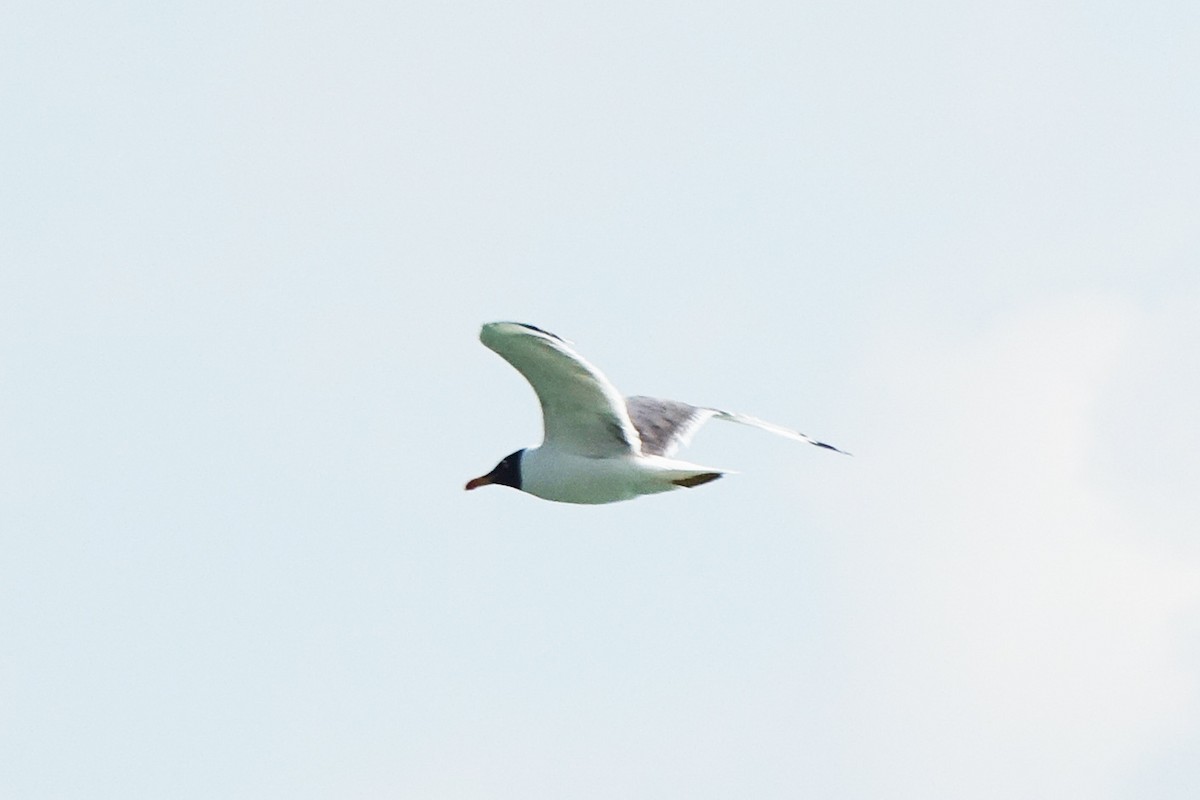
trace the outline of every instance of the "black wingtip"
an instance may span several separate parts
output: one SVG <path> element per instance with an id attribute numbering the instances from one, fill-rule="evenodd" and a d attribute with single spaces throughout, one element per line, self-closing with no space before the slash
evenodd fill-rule
<path id="1" fill-rule="evenodd" d="M 853 456 L 850 452 L 842 450 L 830 444 L 818 441 L 813 441 L 812 443 L 817 446 L 823 448 L 848 456 Z"/>
<path id="2" fill-rule="evenodd" d="M 533 325 L 525 323 L 515 322 L 512 323 L 527 329 L 550 337 L 565 343 L 565 340 L 561 337 L 553 333 Z"/>

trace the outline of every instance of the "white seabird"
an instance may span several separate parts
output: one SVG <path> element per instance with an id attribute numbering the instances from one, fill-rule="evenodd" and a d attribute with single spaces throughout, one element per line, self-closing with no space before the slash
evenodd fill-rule
<path id="1" fill-rule="evenodd" d="M 489 484 L 506 485 L 550 501 L 583 504 L 601 504 L 631 499 L 642 495 L 698 486 L 720 478 L 726 471 L 670 458 L 677 448 L 685 444 L 705 421 L 715 418 L 753 426 L 779 435 L 838 452 L 845 452 L 805 434 L 745 415 L 663 399 L 638 396 L 623 398 L 601 372 L 584 359 L 562 338 L 529 324 L 495 321 L 481 327 L 480 341 L 515 367 L 531 384 L 542 406 L 545 439 L 539 447 L 519 450 L 504 458 L 492 471 L 465 484 L 468 491 Z"/>

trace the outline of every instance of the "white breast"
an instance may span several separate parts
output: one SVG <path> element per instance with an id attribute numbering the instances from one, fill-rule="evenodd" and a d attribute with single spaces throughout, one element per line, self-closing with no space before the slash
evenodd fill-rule
<path id="1" fill-rule="evenodd" d="M 631 499 L 641 495 L 670 491 L 680 487 L 672 481 L 690 477 L 700 473 L 721 472 L 721 470 L 661 457 L 631 456 L 593 458 L 545 447 L 526 449 L 521 462 L 521 490 L 547 500 L 580 504 L 601 504 Z"/>

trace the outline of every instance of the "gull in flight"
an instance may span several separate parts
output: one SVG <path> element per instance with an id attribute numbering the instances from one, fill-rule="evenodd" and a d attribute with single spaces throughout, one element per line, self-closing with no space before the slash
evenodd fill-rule
<path id="1" fill-rule="evenodd" d="M 566 340 L 532 325 L 512 322 L 494 322 L 483 325 L 479 340 L 518 370 L 533 387 L 542 408 L 545 441 L 538 447 L 521 449 L 504 458 L 492 471 L 465 484 L 467 491 L 491 484 L 508 486 L 547 500 L 580 504 L 601 504 L 631 499 L 638 496 L 703 485 L 721 477 L 726 471 L 671 458 L 709 418 L 744 424 L 836 452 L 845 452 L 802 433 L 745 415 L 663 399 L 640 396 L 623 397 L 600 371 L 579 355 Z"/>

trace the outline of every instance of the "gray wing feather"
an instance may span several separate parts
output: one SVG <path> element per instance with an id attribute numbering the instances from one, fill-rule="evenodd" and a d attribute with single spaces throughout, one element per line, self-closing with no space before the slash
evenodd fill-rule
<path id="1" fill-rule="evenodd" d="M 714 418 L 751 426 L 788 438 L 848 455 L 845 451 L 799 432 L 747 415 L 705 407 L 698 407 L 676 401 L 640 396 L 626 398 L 626 405 L 629 416 L 640 436 L 643 454 L 668 456 L 681 446 L 687 444 L 698 428 L 710 419 Z"/>
<path id="2" fill-rule="evenodd" d="M 681 402 L 642 396 L 626 397 L 626 405 L 629 416 L 641 439 L 643 454 L 650 455 L 668 456 L 681 446 L 687 443 L 698 428 L 717 412 L 711 409 L 697 407 Z"/>

